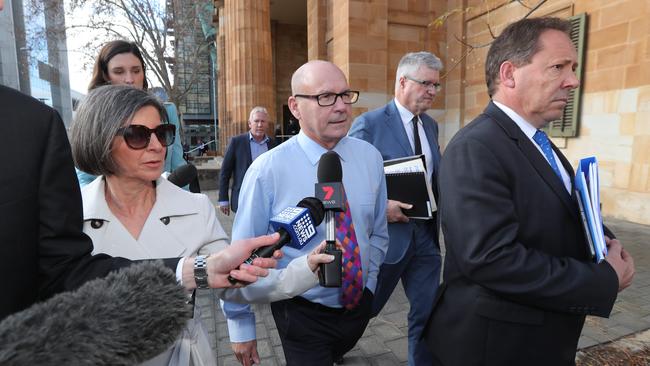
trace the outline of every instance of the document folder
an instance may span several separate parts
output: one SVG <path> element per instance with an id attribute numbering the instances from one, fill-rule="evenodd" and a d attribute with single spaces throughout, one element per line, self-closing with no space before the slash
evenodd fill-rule
<path id="1" fill-rule="evenodd" d="M 437 208 L 424 163 L 424 155 L 417 155 L 403 158 L 388 160 L 384 162 L 384 169 L 386 180 L 388 198 L 414 205 L 411 209 L 403 209 L 404 214 L 409 218 L 430 219 Z"/>
<path id="2" fill-rule="evenodd" d="M 602 219 L 600 208 L 599 191 L 599 182 L 597 161 L 595 157 L 589 157 L 580 160 L 575 179 L 575 188 L 586 238 L 589 247 L 589 251 L 596 263 L 600 263 L 607 254 L 607 248 L 605 242 Z"/>

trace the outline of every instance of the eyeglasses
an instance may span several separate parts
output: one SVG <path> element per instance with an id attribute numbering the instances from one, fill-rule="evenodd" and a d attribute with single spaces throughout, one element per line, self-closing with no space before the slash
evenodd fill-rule
<path id="1" fill-rule="evenodd" d="M 309 98 L 317 100 L 318 105 L 323 107 L 330 106 L 335 104 L 338 97 L 346 104 L 352 104 L 356 103 L 359 97 L 359 91 L 353 91 L 350 90 L 339 93 L 333 93 L 329 92 L 323 93 L 317 95 L 295 94 L 294 97 Z"/>
<path id="2" fill-rule="evenodd" d="M 406 75 L 404 77 L 409 80 L 415 82 L 419 84 L 427 89 L 432 89 L 436 91 L 437 92 L 441 91 L 442 87 L 441 83 L 436 82 L 432 82 L 423 80 L 419 80 Z"/>
<path id="3" fill-rule="evenodd" d="M 175 136 L 175 126 L 172 124 L 162 124 L 153 129 L 147 127 L 142 125 L 133 125 L 133 124 L 126 127 L 123 127 L 117 130 L 117 135 L 122 135 L 126 143 L 131 149 L 137 150 L 146 148 L 150 144 L 151 135 L 155 134 L 159 142 L 164 146 L 169 146 L 174 142 Z"/>

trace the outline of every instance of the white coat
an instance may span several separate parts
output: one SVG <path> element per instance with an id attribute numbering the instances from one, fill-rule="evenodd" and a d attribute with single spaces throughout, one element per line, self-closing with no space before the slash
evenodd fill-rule
<path id="1" fill-rule="evenodd" d="M 228 245 L 228 237 L 216 217 L 214 206 L 206 195 L 187 192 L 161 177 L 156 180 L 156 200 L 137 240 L 133 237 L 119 220 L 111 212 L 105 199 L 105 180 L 100 175 L 91 183 L 82 188 L 84 220 L 83 231 L 92 238 L 94 246 L 93 254 L 103 253 L 135 260 L 144 259 L 180 257 L 218 252 Z M 305 255 L 292 261 L 273 285 L 259 288 L 254 284 L 240 289 L 216 290 L 217 297 L 230 301 L 253 303 L 257 302 L 264 303 L 287 299 L 300 294 L 317 284 L 317 277 L 309 268 Z"/>

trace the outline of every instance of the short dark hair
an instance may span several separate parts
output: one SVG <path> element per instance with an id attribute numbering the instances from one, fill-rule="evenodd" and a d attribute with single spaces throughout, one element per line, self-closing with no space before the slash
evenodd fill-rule
<path id="1" fill-rule="evenodd" d="M 165 108 L 161 102 L 154 96 L 142 90 L 126 85 L 107 85 L 98 87 L 90 91 L 78 108 L 70 128 L 70 140 L 73 158 L 77 167 L 84 172 L 94 175 L 112 175 L 118 173 L 119 169 L 112 156 L 112 146 L 113 140 L 117 134 L 118 129 L 130 123 L 137 111 L 146 106 L 154 106 L 161 116 L 161 123 L 166 123 L 168 120 Z"/>
<path id="2" fill-rule="evenodd" d="M 570 35 L 571 27 L 570 21 L 558 18 L 550 17 L 542 17 L 540 18 L 530 18 L 522 19 L 507 26 L 497 38 L 492 43 L 487 55 L 485 63 L 485 74 L 489 97 L 492 97 L 496 92 L 499 81 L 499 72 L 501 64 L 506 61 L 510 61 L 517 66 L 522 66 L 530 63 L 534 55 L 540 50 L 539 39 L 540 35 L 546 30 L 554 29 Z"/>
<path id="3" fill-rule="evenodd" d="M 142 55 L 136 43 L 123 40 L 115 40 L 104 45 L 100 51 L 94 63 L 92 78 L 87 90 L 89 91 L 97 87 L 109 84 L 108 73 L 108 62 L 116 55 L 126 53 L 132 54 L 140 60 L 144 77 L 143 86 L 144 91 L 148 89 L 148 85 L 146 77 L 146 66 Z"/>

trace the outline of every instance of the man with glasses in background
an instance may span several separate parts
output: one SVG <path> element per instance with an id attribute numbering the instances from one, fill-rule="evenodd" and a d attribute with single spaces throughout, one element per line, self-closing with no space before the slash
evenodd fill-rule
<path id="1" fill-rule="evenodd" d="M 273 148 L 276 144 L 275 140 L 269 137 L 266 133 L 269 120 L 269 115 L 265 107 L 257 106 L 251 110 L 248 123 L 250 130 L 243 134 L 232 137 L 229 144 L 221 167 L 219 187 L 219 207 L 222 213 L 229 215 L 232 208 L 233 213 L 237 211 L 238 198 L 242 182 L 247 169 L 256 158 L 263 153 Z M 232 193 L 229 198 L 230 177 L 233 176 Z"/>
<path id="2" fill-rule="evenodd" d="M 387 200 L 381 155 L 371 144 L 346 136 L 351 124 L 351 105 L 358 100 L 359 92 L 350 90 L 345 76 L 339 68 L 330 62 L 315 60 L 302 65 L 293 75 L 291 82 L 292 94 L 288 100 L 289 108 L 299 122 L 301 130 L 297 135 L 255 160 L 247 171 L 241 190 L 239 205 L 232 232 L 232 240 L 269 232 L 269 220 L 287 207 L 294 206 L 304 197 L 313 196 L 320 156 L 329 151 L 337 152 L 342 166 L 342 179 L 349 207 L 345 214 L 345 220 L 337 220 L 337 238 L 348 255 L 359 253 L 352 258 L 344 258 L 342 267 L 356 269 L 343 271 L 343 286 L 339 288 L 314 287 L 299 296 L 270 304 L 283 347 L 287 365 L 317 365 L 330 366 L 354 346 L 363 333 L 370 318 L 372 300 L 380 267 L 388 245 L 388 234 L 385 213 Z M 232 345 L 238 360 L 245 365 L 260 362 L 256 349 L 255 318 L 248 305 L 224 303 Z M 291 259 L 311 250 L 325 238 L 325 223 L 317 227 L 317 235 L 302 250 L 287 246 L 283 248 L 284 255 L 271 277 L 280 276 Z M 255 287 L 263 287 L 266 282 L 259 282 Z M 347 235 L 339 236 L 346 229 Z"/>
<path id="3" fill-rule="evenodd" d="M 395 86 L 395 98 L 383 107 L 363 114 L 356 119 L 348 135 L 368 141 L 378 149 L 385 160 L 424 154 L 427 175 L 437 200 L 436 186 L 438 166 L 440 158 L 437 123 L 424 112 L 431 108 L 436 92 L 440 90 L 439 73 L 443 65 L 436 56 L 428 52 L 413 52 L 403 56 L 397 67 Z M 379 313 L 388 300 L 400 278 L 410 304 L 408 319 L 408 365 L 428 365 L 432 363 L 431 354 L 420 337 L 431 309 L 439 282 L 441 262 L 438 238 L 437 221 L 435 213 L 431 219 L 409 219 L 402 210 L 411 208 L 411 203 L 388 199 L 386 212 L 390 241 L 384 264 L 382 264 L 373 306 L 373 317 Z"/>

